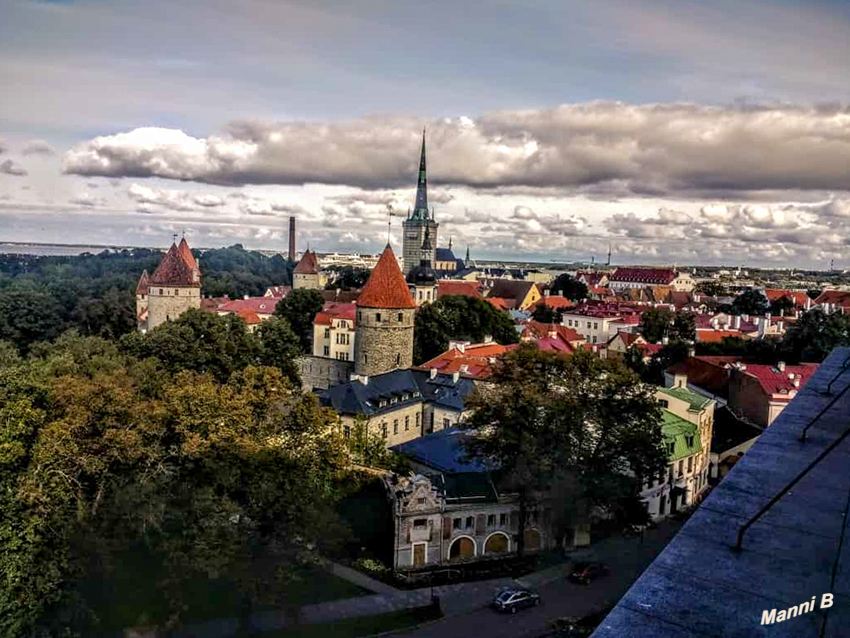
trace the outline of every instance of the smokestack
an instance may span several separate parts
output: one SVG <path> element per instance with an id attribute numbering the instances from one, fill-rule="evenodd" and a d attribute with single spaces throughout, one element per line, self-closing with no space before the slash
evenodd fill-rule
<path id="1" fill-rule="evenodd" d="M 290 261 L 294 262 L 296 255 L 295 232 L 296 222 L 294 216 L 290 216 L 289 221 L 289 246 L 288 257 Z"/>

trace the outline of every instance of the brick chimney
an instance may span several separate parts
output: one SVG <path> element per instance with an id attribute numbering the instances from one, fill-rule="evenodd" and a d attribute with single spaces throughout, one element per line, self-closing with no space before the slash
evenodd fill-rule
<path id="1" fill-rule="evenodd" d="M 296 246 L 295 239 L 296 227 L 296 223 L 295 216 L 290 216 L 289 221 L 289 240 L 288 257 L 290 261 L 294 262 L 296 255 Z"/>

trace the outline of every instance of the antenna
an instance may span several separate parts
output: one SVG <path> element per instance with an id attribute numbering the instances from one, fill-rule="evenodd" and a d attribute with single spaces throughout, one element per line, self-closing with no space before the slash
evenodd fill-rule
<path id="1" fill-rule="evenodd" d="M 390 246 L 391 232 L 391 221 L 393 210 L 392 204 L 387 204 L 388 220 L 388 228 L 387 245 Z"/>

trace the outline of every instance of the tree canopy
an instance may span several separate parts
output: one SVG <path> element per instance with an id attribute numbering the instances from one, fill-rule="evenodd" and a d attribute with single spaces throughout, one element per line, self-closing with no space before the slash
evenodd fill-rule
<path id="1" fill-rule="evenodd" d="M 528 512 L 546 502 L 554 511 L 555 519 L 567 523 L 577 512 L 558 512 L 559 508 L 574 506 L 558 498 L 547 503 L 545 495 L 553 489 L 558 493 L 565 484 L 589 505 L 599 507 L 622 519 L 623 524 L 646 523 L 646 510 L 638 505 L 641 477 L 653 476 L 665 470 L 667 459 L 662 442 L 660 409 L 654 397 L 654 391 L 618 361 L 601 359 L 591 353 L 580 351 L 569 357 L 539 351 L 531 345 L 524 345 L 501 357 L 494 367 L 491 383 L 482 386 L 467 402 L 473 413 L 461 426 L 471 434 L 466 453 L 495 467 L 504 487 L 520 495 L 520 531 L 517 537 L 519 553 L 523 548 L 523 531 Z"/>
<path id="2" fill-rule="evenodd" d="M 450 340 L 464 340 L 472 342 L 480 342 L 489 336 L 501 344 L 518 343 L 519 336 L 510 317 L 483 300 L 459 295 L 445 295 L 432 304 L 423 305 L 417 313 L 415 321 L 414 340 L 414 360 L 417 364 L 428 360 L 446 351 Z"/>
<path id="3" fill-rule="evenodd" d="M 732 306 L 733 311 L 737 314 L 744 314 L 761 316 L 766 314 L 769 308 L 769 303 L 766 297 L 760 291 L 753 289 L 749 289 L 737 296 L 734 300 Z"/>
<path id="4" fill-rule="evenodd" d="M 293 291 L 278 303 L 275 309 L 275 315 L 286 320 L 299 340 L 302 353 L 312 354 L 313 328 L 313 321 L 316 314 L 324 307 L 324 299 L 318 291 L 310 289 L 299 289 Z"/>
<path id="5" fill-rule="evenodd" d="M 561 295 L 573 301 L 579 301 L 588 298 L 589 294 L 588 287 L 582 282 L 565 273 L 557 277 L 550 287 L 556 295 Z"/>

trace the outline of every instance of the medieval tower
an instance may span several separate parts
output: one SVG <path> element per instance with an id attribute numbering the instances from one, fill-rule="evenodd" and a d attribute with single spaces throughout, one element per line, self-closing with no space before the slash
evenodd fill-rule
<path id="1" fill-rule="evenodd" d="M 420 264 L 410 271 L 406 278 L 410 291 L 416 305 L 420 306 L 424 303 L 433 303 L 437 298 L 437 288 L 438 284 L 436 275 L 432 267 L 431 257 L 433 253 L 428 226 L 426 224 L 424 240 L 420 250 Z"/>
<path id="2" fill-rule="evenodd" d="M 317 257 L 315 252 L 308 249 L 301 258 L 294 270 L 293 275 L 293 289 L 310 289 L 321 290 L 323 286 L 321 272 L 319 266 Z"/>
<path id="3" fill-rule="evenodd" d="M 398 369 L 405 369 L 412 366 L 413 355 L 414 321 L 416 306 L 392 249 L 388 243 L 358 298 L 355 325 L 355 375 L 371 376 Z"/>
<path id="4" fill-rule="evenodd" d="M 146 272 L 142 275 L 137 290 L 137 310 L 139 310 L 139 329 L 143 331 L 149 330 L 167 321 L 176 319 L 184 312 L 192 308 L 199 309 L 201 304 L 201 284 L 199 267 L 184 237 L 179 245 L 173 244 L 152 275 L 148 277 Z"/>
<path id="5" fill-rule="evenodd" d="M 433 213 L 428 209 L 427 192 L 425 133 L 423 129 L 423 134 L 415 206 L 412 212 L 403 223 L 403 255 L 404 273 L 408 274 L 420 264 L 421 248 L 425 239 L 426 227 L 429 231 L 431 247 L 430 264 L 436 264 L 436 253 L 438 225 L 434 219 Z"/>

